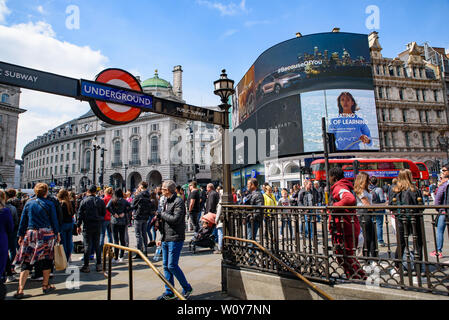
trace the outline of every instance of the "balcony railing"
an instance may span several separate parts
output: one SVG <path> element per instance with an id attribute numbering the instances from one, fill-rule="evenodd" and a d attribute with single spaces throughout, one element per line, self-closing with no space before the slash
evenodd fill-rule
<path id="1" fill-rule="evenodd" d="M 158 159 L 148 159 L 148 164 L 151 165 L 161 164 L 161 159 L 157 158 Z"/>
<path id="2" fill-rule="evenodd" d="M 111 164 L 113 168 L 122 167 L 123 165 L 122 161 L 115 161 L 117 162 L 112 162 L 112 164 Z"/>
<path id="3" fill-rule="evenodd" d="M 129 165 L 132 166 L 140 166 L 141 164 L 141 160 L 133 160 L 129 162 Z"/>
<path id="4" fill-rule="evenodd" d="M 448 250 L 444 249 L 441 257 L 433 253 L 437 250 L 438 228 L 441 224 L 449 225 L 449 219 L 442 223 L 438 209 L 449 206 L 390 206 L 364 207 L 339 207 L 340 210 L 349 209 L 356 213 L 347 213 L 335 212 L 335 207 L 263 207 L 224 205 L 224 235 L 237 238 L 255 240 L 296 271 L 310 280 L 329 283 L 346 282 L 358 283 L 365 286 L 368 282 L 375 286 L 449 295 L 449 273 Z M 260 272 L 274 273 L 288 278 L 292 276 L 285 267 L 273 260 L 256 246 L 225 238 L 223 246 L 223 262 L 225 267 L 253 269 Z M 377 231 L 377 224 L 383 226 L 383 245 L 378 244 Z"/>

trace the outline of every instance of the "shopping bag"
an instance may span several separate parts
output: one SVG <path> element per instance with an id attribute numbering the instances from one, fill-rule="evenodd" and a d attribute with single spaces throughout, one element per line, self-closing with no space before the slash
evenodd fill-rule
<path id="1" fill-rule="evenodd" d="M 66 269 L 67 267 L 67 260 L 64 249 L 63 245 L 59 244 L 56 244 L 54 248 L 54 258 L 55 270 L 57 271 L 61 271 Z"/>

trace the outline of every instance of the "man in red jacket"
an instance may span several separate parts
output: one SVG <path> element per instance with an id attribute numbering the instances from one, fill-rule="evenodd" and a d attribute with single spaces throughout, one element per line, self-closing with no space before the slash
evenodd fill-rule
<path id="1" fill-rule="evenodd" d="M 331 234 L 334 248 L 336 255 L 343 255 L 343 257 L 337 257 L 337 262 L 343 266 L 347 279 L 366 279 L 366 275 L 355 256 L 356 249 L 358 244 L 358 238 L 360 231 L 360 225 L 355 209 L 341 209 L 339 210 L 331 210 L 331 214 L 329 224 L 329 230 Z M 352 192 L 353 190 L 353 185 L 348 179 L 344 178 L 344 172 L 341 167 L 336 167 L 329 170 L 329 181 L 331 185 L 332 207 L 345 206 L 356 206 L 356 199 Z M 341 215 L 340 213 L 347 213 L 349 215 Z M 331 215 L 334 213 L 339 213 L 338 215 Z"/>

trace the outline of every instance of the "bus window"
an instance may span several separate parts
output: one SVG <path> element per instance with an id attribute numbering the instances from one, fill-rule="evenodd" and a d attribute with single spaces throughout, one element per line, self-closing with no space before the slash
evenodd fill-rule
<path id="1" fill-rule="evenodd" d="M 360 163 L 359 170 L 377 170 L 377 163 Z"/>
<path id="2" fill-rule="evenodd" d="M 381 170 L 390 170 L 394 169 L 394 166 L 392 162 L 379 162 L 378 165 L 378 169 Z"/>
<path id="3" fill-rule="evenodd" d="M 353 169 L 353 165 L 351 164 L 343 164 L 342 169 L 348 171 L 352 171 Z"/>
<path id="4" fill-rule="evenodd" d="M 402 162 L 393 162 L 394 169 L 404 169 L 404 163 Z"/>

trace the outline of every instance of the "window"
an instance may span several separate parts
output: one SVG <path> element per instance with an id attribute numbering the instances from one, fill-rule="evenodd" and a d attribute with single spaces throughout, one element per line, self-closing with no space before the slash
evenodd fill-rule
<path id="1" fill-rule="evenodd" d="M 54 147 L 51 148 L 51 153 L 55 152 L 54 151 Z"/>
<path id="2" fill-rule="evenodd" d="M 380 99 L 383 99 L 383 87 L 378 87 L 378 95 Z"/>
<path id="3" fill-rule="evenodd" d="M 401 67 L 399 66 L 397 66 L 396 69 L 396 74 L 398 77 L 402 74 L 401 73 L 400 70 L 401 72 Z"/>
<path id="4" fill-rule="evenodd" d="M 53 156 L 50 156 L 50 163 L 53 163 Z"/>
<path id="5" fill-rule="evenodd" d="M 413 68 L 413 77 L 416 78 L 417 77 L 416 68 Z"/>
<path id="6" fill-rule="evenodd" d="M 159 158 L 158 153 L 158 138 L 155 136 L 154 135 L 151 139 L 151 160 L 154 161 L 155 161 Z"/>
<path id="7" fill-rule="evenodd" d="M 376 74 L 379 75 L 380 75 L 380 70 L 379 65 L 376 65 Z"/>
<path id="8" fill-rule="evenodd" d="M 86 150 L 85 161 L 85 169 L 90 170 L 91 154 L 90 150 L 88 150 L 87 152 Z"/>
<path id="9" fill-rule="evenodd" d="M 9 103 L 9 95 L 5 93 L 3 93 L 1 97 L 1 102 L 4 103 Z"/>
<path id="10" fill-rule="evenodd" d="M 400 100 L 403 100 L 403 89 L 401 88 L 399 88 L 399 94 Z"/>
<path id="11" fill-rule="evenodd" d="M 408 77 L 408 73 L 406 68 L 404 67 L 403 66 L 403 71 L 404 77 Z"/>
<path id="12" fill-rule="evenodd" d="M 436 101 L 437 103 L 438 99 L 438 90 L 434 90 L 434 101 Z"/>
<path id="13" fill-rule="evenodd" d="M 422 132 L 422 139 L 423 147 L 426 148 L 427 146 L 427 142 L 426 138 L 427 134 L 426 132 Z"/>
<path id="14" fill-rule="evenodd" d="M 131 158 L 133 163 L 137 163 L 140 157 L 139 156 L 139 141 L 138 139 L 134 139 L 133 141 L 132 139 L 132 143 Z"/>
<path id="15" fill-rule="evenodd" d="M 61 151 L 64 151 L 64 145 L 61 145 Z"/>
<path id="16" fill-rule="evenodd" d="M 439 119 L 441 119 L 442 115 L 442 114 L 441 110 L 437 110 L 436 112 L 438 120 Z"/>
<path id="17" fill-rule="evenodd" d="M 425 114 L 426 123 L 429 123 L 429 114 L 427 110 L 426 109 Z"/>
<path id="18" fill-rule="evenodd" d="M 405 137 L 406 147 L 410 147 L 409 133 L 407 132 L 404 133 Z"/>
<path id="19" fill-rule="evenodd" d="M 70 149 L 70 145 L 69 142 L 66 146 L 66 149 L 69 150 Z"/>
<path id="20" fill-rule="evenodd" d="M 385 121 L 383 122 L 387 121 L 386 114 L 386 110 L 384 109 L 383 108 L 381 114 L 382 112 L 382 121 Z"/>
<path id="21" fill-rule="evenodd" d="M 385 147 L 390 147 L 390 143 L 389 139 L 388 132 L 384 132 L 384 135 Z"/>
<path id="22" fill-rule="evenodd" d="M 58 161 L 58 155 L 57 156 L 56 154 L 54 159 L 56 164 Z"/>
<path id="23" fill-rule="evenodd" d="M 68 152 L 66 155 L 66 161 L 69 161 L 70 159 L 70 155 Z"/>
<path id="24" fill-rule="evenodd" d="M 389 74 L 390 76 L 394 76 L 394 70 L 393 66 L 389 66 Z"/>
<path id="25" fill-rule="evenodd" d="M 387 75 L 387 72 L 386 67 L 387 66 L 383 65 L 383 74 L 386 75 Z"/>
<path id="26" fill-rule="evenodd" d="M 419 101 L 420 100 L 419 97 L 419 91 L 420 90 L 416 89 L 416 100 Z"/>
<path id="27" fill-rule="evenodd" d="M 423 120 L 423 111 L 422 110 L 418 112 L 419 116 L 419 120 L 422 124 Z"/>
<path id="28" fill-rule="evenodd" d="M 76 170 L 74 169 L 76 169 L 76 165 L 74 164 L 72 164 L 72 174 L 74 174 Z"/>
<path id="29" fill-rule="evenodd" d="M 76 142 L 73 143 L 73 148 L 76 148 Z"/>
<path id="30" fill-rule="evenodd" d="M 58 150 L 59 148 L 59 146 L 56 146 L 55 149 L 56 152 L 60 151 Z"/>
<path id="31" fill-rule="evenodd" d="M 118 140 L 114 142 L 114 163 L 119 163 L 121 159 L 121 144 Z"/>
<path id="32" fill-rule="evenodd" d="M 58 169 L 57 171 L 58 167 L 56 166 L 55 165 L 54 170 L 56 176 L 58 173 Z"/>
<path id="33" fill-rule="evenodd" d="M 101 144 L 104 144 L 105 142 L 105 138 L 103 137 L 101 137 Z"/>
<path id="34" fill-rule="evenodd" d="M 407 111 L 406 110 L 402 110 L 403 122 L 406 123 L 407 121 Z"/>
<path id="35" fill-rule="evenodd" d="M 423 76 L 422 70 L 423 69 L 419 68 L 419 77 L 422 78 Z"/>
<path id="36" fill-rule="evenodd" d="M 63 165 L 60 165 L 60 173 L 62 176 L 63 172 Z"/>
<path id="37" fill-rule="evenodd" d="M 422 90 L 422 95 L 423 101 L 426 101 L 426 91 L 424 90 Z"/>
<path id="38" fill-rule="evenodd" d="M 389 87 L 386 87 L 385 89 L 386 99 L 389 99 Z"/>
<path id="39" fill-rule="evenodd" d="M 120 137 L 121 133 L 121 131 L 119 130 L 115 130 L 114 135 L 114 137 Z"/>
<path id="40" fill-rule="evenodd" d="M 76 152 L 73 152 L 72 155 L 72 160 L 76 160 Z"/>
<path id="41" fill-rule="evenodd" d="M 153 131 L 158 131 L 159 129 L 159 124 L 152 124 L 151 129 Z"/>
<path id="42" fill-rule="evenodd" d="M 429 145 L 432 149 L 433 146 L 433 144 L 432 133 L 430 132 L 428 132 L 428 139 Z"/>
<path id="43" fill-rule="evenodd" d="M 133 127 L 132 130 L 132 134 L 139 134 L 139 127 Z"/>
<path id="44" fill-rule="evenodd" d="M 64 160 L 64 154 L 61 154 L 60 157 L 60 162 L 63 162 Z"/>

